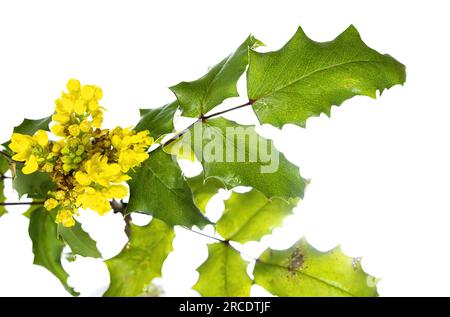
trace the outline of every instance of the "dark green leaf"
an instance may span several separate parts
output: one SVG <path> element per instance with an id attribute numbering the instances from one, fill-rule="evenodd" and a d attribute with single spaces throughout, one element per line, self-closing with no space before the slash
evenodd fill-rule
<path id="1" fill-rule="evenodd" d="M 12 183 L 13 187 L 17 192 L 20 198 L 27 193 L 28 198 L 43 199 L 47 197 L 49 191 L 53 191 L 57 188 L 55 184 L 48 173 L 40 172 L 35 172 L 31 174 L 23 174 L 22 171 L 23 163 L 16 163 L 16 174 L 14 178 Z"/>
<path id="2" fill-rule="evenodd" d="M 96 242 L 92 239 L 88 233 L 84 231 L 80 223 L 76 222 L 75 226 L 71 227 L 65 227 L 59 223 L 58 228 L 58 232 L 61 237 L 67 243 L 71 249 L 73 254 L 77 254 L 86 257 L 101 258 L 101 254 L 97 248 Z"/>
<path id="3" fill-rule="evenodd" d="M 172 241 L 174 237 L 174 231 L 163 222 L 154 218 L 148 225 L 141 227 L 131 224 L 131 230 L 130 241 L 118 255 L 111 259 L 105 261 L 110 273 L 111 279 L 110 285 L 104 296 L 137 296 L 142 294 L 154 278 L 161 276 L 161 271 L 163 263 L 168 255 L 172 250 Z"/>
<path id="4" fill-rule="evenodd" d="M 302 239 L 289 249 L 280 251 L 268 249 L 257 260 L 254 271 L 254 281 L 276 296 L 283 296 L 361 296 L 366 297 L 377 296 L 376 284 L 377 280 L 363 271 L 360 263 L 360 259 L 347 257 L 342 252 L 339 247 L 327 252 L 320 252 L 309 245 L 305 239 Z"/>
<path id="5" fill-rule="evenodd" d="M 215 297 L 245 297 L 250 295 L 250 290 L 252 282 L 246 271 L 248 263 L 242 259 L 241 254 L 228 244 L 220 242 L 208 245 L 208 258 L 197 270 L 200 275 L 198 281 L 194 286 L 193 289 L 199 292 L 202 296 Z"/>
<path id="6" fill-rule="evenodd" d="M 295 207 L 295 203 L 289 203 L 279 198 L 268 199 L 263 194 L 256 190 L 251 190 L 250 192 L 242 193 L 233 192 L 230 198 L 225 201 L 225 209 L 221 219 L 217 222 L 216 227 L 219 234 L 226 239 L 243 243 L 254 240 L 258 240 L 265 235 L 270 233 L 274 228 L 282 224 L 283 219 L 287 216 L 292 213 L 292 209 Z"/>
<path id="7" fill-rule="evenodd" d="M 141 109 L 140 112 L 141 118 L 135 128 L 136 131 L 149 130 L 151 135 L 154 139 L 158 139 L 161 136 L 174 130 L 173 122 L 173 118 L 178 106 L 178 102 L 172 102 L 162 107 L 154 109 Z"/>
<path id="8" fill-rule="evenodd" d="M 49 129 L 49 125 L 52 119 L 52 117 L 50 116 L 45 118 L 33 120 L 34 119 L 24 119 L 22 123 L 18 126 L 14 128 L 14 132 L 29 135 L 34 135 L 35 132 L 39 130 L 43 130 L 48 131 Z"/>
<path id="9" fill-rule="evenodd" d="M 229 189 L 238 186 L 250 186 L 262 192 L 267 197 L 279 197 L 286 200 L 302 198 L 307 182 L 300 176 L 298 167 L 288 161 L 283 154 L 276 150 L 272 142 L 257 135 L 253 126 L 244 126 L 222 118 L 217 118 L 195 124 L 183 137 L 183 142 L 193 147 L 197 158 L 202 162 L 205 178 L 214 177 L 219 178 Z"/>
<path id="10" fill-rule="evenodd" d="M 127 209 L 128 212 L 137 211 L 142 211 L 152 215 L 164 221 L 170 225 L 182 225 L 190 227 L 194 225 L 201 227 L 209 223 L 194 204 L 191 191 L 177 163 L 172 158 L 172 156 L 164 153 L 160 148 L 150 153 L 149 158 L 131 175 L 132 179 L 129 181 L 130 189 L 130 197 Z"/>
<path id="11" fill-rule="evenodd" d="M 405 67 L 389 55 L 382 55 L 365 45 L 355 27 L 351 26 L 333 41 L 321 43 L 309 39 L 300 27 L 291 40 L 281 49 L 275 52 L 261 53 L 250 50 L 249 65 L 247 76 L 248 98 L 253 101 L 253 108 L 261 123 L 269 123 L 275 126 L 280 127 L 287 123 L 293 123 L 305 127 L 306 120 L 312 116 L 318 116 L 322 112 L 329 115 L 332 105 L 339 105 L 346 100 L 357 95 L 365 95 L 375 98 L 377 90 L 383 91 L 397 84 L 403 84 L 406 78 Z"/>
<path id="12" fill-rule="evenodd" d="M 199 79 L 191 82 L 182 82 L 170 88 L 176 96 L 180 104 L 184 116 L 197 117 L 208 112 L 216 106 L 222 103 L 226 98 L 238 96 L 236 85 L 239 79 L 246 69 L 248 62 L 248 52 L 249 48 L 255 48 L 263 44 L 252 36 L 249 36 L 239 47 L 235 52 L 224 59 L 218 64 L 211 68 L 208 73 Z"/>
<path id="13" fill-rule="evenodd" d="M 57 226 L 51 214 L 45 208 L 41 207 L 33 210 L 30 216 L 29 233 L 33 246 L 34 260 L 34 264 L 42 266 L 47 269 L 59 279 L 67 291 L 74 295 L 79 295 L 67 283 L 68 275 L 61 264 L 61 254 L 65 245 L 63 241 L 58 239 Z"/>

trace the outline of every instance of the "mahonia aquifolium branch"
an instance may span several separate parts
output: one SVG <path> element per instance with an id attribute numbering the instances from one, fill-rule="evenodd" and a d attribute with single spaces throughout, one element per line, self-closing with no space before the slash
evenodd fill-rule
<path id="1" fill-rule="evenodd" d="M 78 214 L 78 208 L 94 210 L 102 215 L 111 210 L 109 200 L 114 199 L 120 199 L 128 196 L 128 189 L 123 183 L 131 178 L 126 174 L 132 169 L 138 166 L 149 157 L 147 150 L 153 142 L 148 131 L 137 132 L 129 128 L 101 129 L 104 108 L 99 105 L 99 101 L 102 97 L 102 90 L 98 87 L 91 85 L 85 85 L 81 86 L 78 80 L 70 79 L 67 84 L 67 93 L 63 92 L 60 98 L 56 100 L 55 114 L 51 117 L 54 123 L 51 128 L 56 140 L 50 141 L 46 131 L 40 130 L 32 136 L 14 133 L 9 146 L 14 153 L 13 160 L 25 162 L 22 172 L 27 175 L 38 171 L 49 173 L 57 186 L 57 191 L 49 192 L 49 196 L 44 205 L 47 211 L 57 211 L 56 222 L 68 227 L 74 226 L 75 222 L 73 216 Z"/>

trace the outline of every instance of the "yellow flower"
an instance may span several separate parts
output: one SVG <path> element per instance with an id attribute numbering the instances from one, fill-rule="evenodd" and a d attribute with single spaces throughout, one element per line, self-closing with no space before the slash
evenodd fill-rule
<path id="1" fill-rule="evenodd" d="M 57 207 L 59 203 L 58 202 L 58 201 L 53 198 L 50 198 L 45 201 L 44 206 L 48 211 L 50 211 Z"/>
<path id="2" fill-rule="evenodd" d="M 93 86 L 86 85 L 82 87 L 81 91 L 81 95 L 84 100 L 88 101 L 92 99 L 94 97 L 95 89 Z"/>
<path id="3" fill-rule="evenodd" d="M 153 140 L 147 131 L 137 132 L 131 129 L 118 127 L 111 131 L 107 129 L 101 129 L 104 108 L 98 104 L 103 95 L 102 89 L 93 85 L 81 85 L 77 79 L 70 79 L 67 83 L 67 92 L 63 92 L 55 102 L 55 111 L 51 128 L 52 133 L 62 139 L 55 141 L 49 141 L 47 132 L 39 130 L 33 136 L 14 133 L 11 139 L 10 147 L 14 152 L 13 159 L 24 163 L 23 173 L 28 174 L 38 170 L 50 174 L 57 187 L 56 191 L 50 193 L 44 205 L 47 210 L 57 212 L 56 221 L 66 227 L 75 225 L 74 215 L 78 215 L 78 208 L 91 209 L 102 215 L 111 210 L 110 201 L 114 199 L 124 199 L 128 194 L 128 187 L 122 183 L 132 178 L 126 174 L 130 169 L 138 166 L 149 157 L 147 151 Z"/>
<path id="4" fill-rule="evenodd" d="M 127 196 L 128 194 L 128 189 L 126 186 L 122 185 L 111 185 L 107 190 L 107 195 L 110 199 L 114 198 L 117 199 L 121 199 Z"/>
<path id="5" fill-rule="evenodd" d="M 31 136 L 17 133 L 13 133 L 9 147 L 13 150 L 15 154 L 12 158 L 17 161 L 22 162 L 26 162 L 22 170 L 23 174 L 30 174 L 38 170 L 39 166 L 38 161 L 43 161 L 47 155 L 42 149 L 48 145 L 48 137 L 46 132 L 42 130 L 38 130 L 34 136 Z M 39 153 L 45 157 L 38 157 L 36 153 Z"/>
<path id="6" fill-rule="evenodd" d="M 66 195 L 64 191 L 60 190 L 55 193 L 55 198 L 60 201 L 64 200 Z"/>
<path id="7" fill-rule="evenodd" d="M 79 115 L 83 115 L 86 111 L 87 109 L 85 101 L 81 99 L 79 99 L 75 102 L 74 109 L 75 113 Z"/>
<path id="8" fill-rule="evenodd" d="M 143 162 L 149 157 L 148 153 L 133 150 L 129 149 L 131 150 L 125 150 L 120 152 L 119 158 L 118 162 L 123 172 L 128 172 L 131 168 L 139 166 L 142 162 Z"/>
<path id="9" fill-rule="evenodd" d="M 20 133 L 14 133 L 11 138 L 11 142 L 9 146 L 10 149 L 16 153 L 12 158 L 17 161 L 26 161 L 31 155 L 34 142 L 32 137 L 28 135 L 18 134 Z"/>
<path id="10" fill-rule="evenodd" d="M 102 156 L 100 153 L 96 153 L 85 163 L 86 177 L 88 177 L 90 181 L 94 182 L 104 187 L 108 187 L 110 183 L 119 183 L 129 179 L 128 175 L 124 175 L 121 171 L 119 164 L 115 163 L 108 163 L 108 159 L 106 156 Z"/>
<path id="11" fill-rule="evenodd" d="M 70 79 L 67 83 L 66 88 L 67 86 L 68 91 L 72 93 L 76 93 L 80 90 L 81 84 L 80 86 L 80 81 L 75 79 Z"/>
<path id="12" fill-rule="evenodd" d="M 39 167 L 36 157 L 33 155 L 31 155 L 27 160 L 25 163 L 24 167 L 22 168 L 22 172 L 25 174 L 29 174 L 33 173 L 37 171 Z"/>
<path id="13" fill-rule="evenodd" d="M 118 162 L 123 172 L 128 172 L 132 168 L 139 166 L 144 161 L 148 158 L 148 153 L 145 152 L 152 143 L 153 145 L 153 138 L 150 137 L 148 131 L 142 131 L 137 133 L 129 128 L 123 129 L 118 127 L 113 130 L 111 139 L 113 147 L 118 151 Z"/>
<path id="14" fill-rule="evenodd" d="M 65 227 L 71 227 L 75 225 L 75 221 L 73 217 L 72 211 L 65 209 L 59 211 L 56 217 L 56 223 L 60 223 Z"/>
<path id="15" fill-rule="evenodd" d="M 69 115 L 65 113 L 57 113 L 52 116 L 52 120 L 59 123 L 64 124 L 69 122 L 71 118 L 70 115 Z"/>
<path id="16" fill-rule="evenodd" d="M 85 133 L 87 133 L 91 131 L 91 123 L 89 121 L 85 120 L 80 123 L 80 130 Z"/>
<path id="17" fill-rule="evenodd" d="M 93 119 L 92 124 L 95 128 L 100 128 L 103 122 L 103 115 L 102 111 L 98 110 L 97 110 L 92 113 L 92 115 Z"/>
<path id="18" fill-rule="evenodd" d="M 56 136 L 63 137 L 65 136 L 65 128 L 64 126 L 59 124 L 54 124 L 50 129 Z"/>
<path id="19" fill-rule="evenodd" d="M 75 137 L 77 137 L 80 133 L 80 129 L 79 125 L 75 124 L 74 124 L 70 126 L 69 125 L 68 130 L 70 134 L 71 135 Z"/>
<path id="20" fill-rule="evenodd" d="M 40 146 L 45 147 L 48 143 L 48 136 L 46 132 L 42 130 L 38 130 L 34 136 L 33 135 L 33 139 L 37 141 L 37 142 Z"/>

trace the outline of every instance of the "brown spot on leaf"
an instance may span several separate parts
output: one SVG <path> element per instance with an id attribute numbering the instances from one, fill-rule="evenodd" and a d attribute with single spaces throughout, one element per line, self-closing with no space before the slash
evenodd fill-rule
<path id="1" fill-rule="evenodd" d="M 358 268 L 358 265 L 361 261 L 361 257 L 354 257 L 352 261 L 352 266 L 354 271 L 355 269 L 355 272 Z"/>
<path id="2" fill-rule="evenodd" d="M 291 272 L 294 272 L 301 269 L 304 263 L 304 258 L 299 249 L 296 249 L 292 254 L 290 258 L 290 262 L 288 266 L 288 270 Z"/>

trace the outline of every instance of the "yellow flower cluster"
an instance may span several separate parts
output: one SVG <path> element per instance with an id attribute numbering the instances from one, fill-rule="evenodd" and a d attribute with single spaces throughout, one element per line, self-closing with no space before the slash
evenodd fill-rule
<path id="1" fill-rule="evenodd" d="M 49 193 L 49 197 L 45 202 L 44 206 L 48 211 L 57 210 L 56 222 L 68 227 L 73 226 L 75 222 L 73 216 L 78 214 L 78 208 L 94 210 L 102 215 L 111 210 L 110 199 L 122 199 L 128 195 L 128 189 L 123 183 L 131 178 L 126 174 L 132 169 L 138 166 L 148 158 L 147 148 L 154 142 L 147 131 L 137 132 L 129 128 L 117 127 L 113 130 L 101 129 L 104 108 L 99 105 L 102 95 L 102 90 L 98 87 L 90 85 L 81 86 L 78 80 L 70 79 L 67 84 L 67 92 L 62 93 L 61 98 L 57 99 L 51 130 L 58 139 L 50 142 L 46 131 L 40 130 L 33 136 L 14 133 L 9 146 L 14 153 L 13 160 L 25 162 L 22 172 L 27 175 L 38 171 L 49 173 L 57 186 L 57 191 Z"/>

